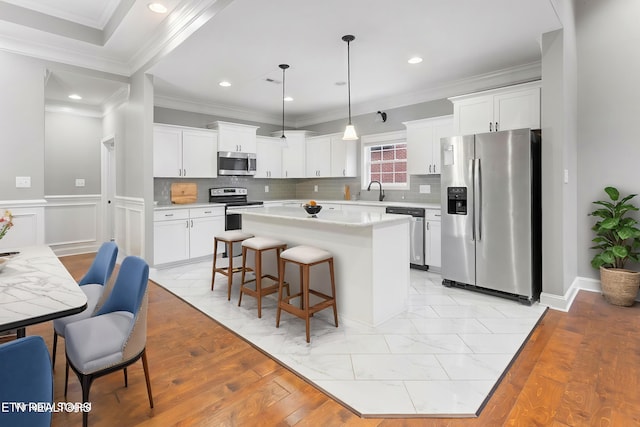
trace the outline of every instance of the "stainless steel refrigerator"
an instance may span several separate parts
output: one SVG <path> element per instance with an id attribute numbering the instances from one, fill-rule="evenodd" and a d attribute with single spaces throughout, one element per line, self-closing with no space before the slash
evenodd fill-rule
<path id="1" fill-rule="evenodd" d="M 527 129 L 512 130 L 446 138 L 441 139 L 442 255 L 442 276 L 444 285 L 462 287 L 516 299 L 529 304 L 538 299 L 541 291 L 541 231 L 540 132 Z"/>

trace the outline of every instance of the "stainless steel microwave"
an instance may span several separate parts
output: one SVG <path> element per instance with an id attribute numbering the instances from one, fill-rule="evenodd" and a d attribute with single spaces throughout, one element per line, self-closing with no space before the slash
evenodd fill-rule
<path id="1" fill-rule="evenodd" d="M 228 152 L 218 152 L 218 175 L 234 176 L 243 175 L 255 175 L 256 171 L 256 153 Z"/>

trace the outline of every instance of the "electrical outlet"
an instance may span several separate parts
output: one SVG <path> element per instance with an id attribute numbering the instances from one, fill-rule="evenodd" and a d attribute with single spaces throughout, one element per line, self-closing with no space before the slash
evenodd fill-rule
<path id="1" fill-rule="evenodd" d="M 420 185 L 419 188 L 419 192 L 425 194 L 427 194 L 431 193 L 431 186 L 429 185 Z"/>
<path id="2" fill-rule="evenodd" d="M 30 188 L 31 186 L 31 177 L 16 177 L 15 180 L 16 184 L 16 188 Z"/>
<path id="3" fill-rule="evenodd" d="M 78 187 L 85 187 L 85 179 L 75 179 L 75 186 Z"/>
<path id="4" fill-rule="evenodd" d="M 269 186 L 267 185 L 265 185 L 264 190 L 265 193 L 268 193 L 269 191 Z"/>
<path id="5" fill-rule="evenodd" d="M 318 185 L 314 185 L 314 192 L 318 192 Z"/>

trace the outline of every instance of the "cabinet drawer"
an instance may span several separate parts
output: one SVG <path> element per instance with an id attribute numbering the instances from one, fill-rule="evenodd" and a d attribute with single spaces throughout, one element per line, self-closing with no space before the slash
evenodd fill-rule
<path id="1" fill-rule="evenodd" d="M 425 209 L 425 220 L 430 221 L 441 221 L 441 212 L 442 211 L 438 210 L 427 209 L 426 211 Z"/>
<path id="2" fill-rule="evenodd" d="M 225 208 L 222 206 L 218 206 L 216 207 L 193 208 L 189 210 L 190 217 L 191 219 L 196 218 L 206 217 L 219 216 L 225 216 Z"/>
<path id="3" fill-rule="evenodd" d="M 169 210 L 154 211 L 154 221 L 178 220 L 183 219 L 189 219 L 189 209 L 171 209 Z"/>

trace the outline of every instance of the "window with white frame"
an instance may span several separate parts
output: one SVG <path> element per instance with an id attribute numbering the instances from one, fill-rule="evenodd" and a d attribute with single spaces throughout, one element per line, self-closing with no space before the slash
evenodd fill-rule
<path id="1" fill-rule="evenodd" d="M 363 150 L 362 157 L 363 161 L 362 176 L 362 188 L 366 188 L 371 181 L 380 181 L 386 189 L 404 189 L 409 187 L 409 179 L 407 171 L 407 151 L 406 140 L 403 133 L 396 133 L 389 134 L 387 139 L 382 136 L 374 136 L 368 140 L 363 136 Z"/>

